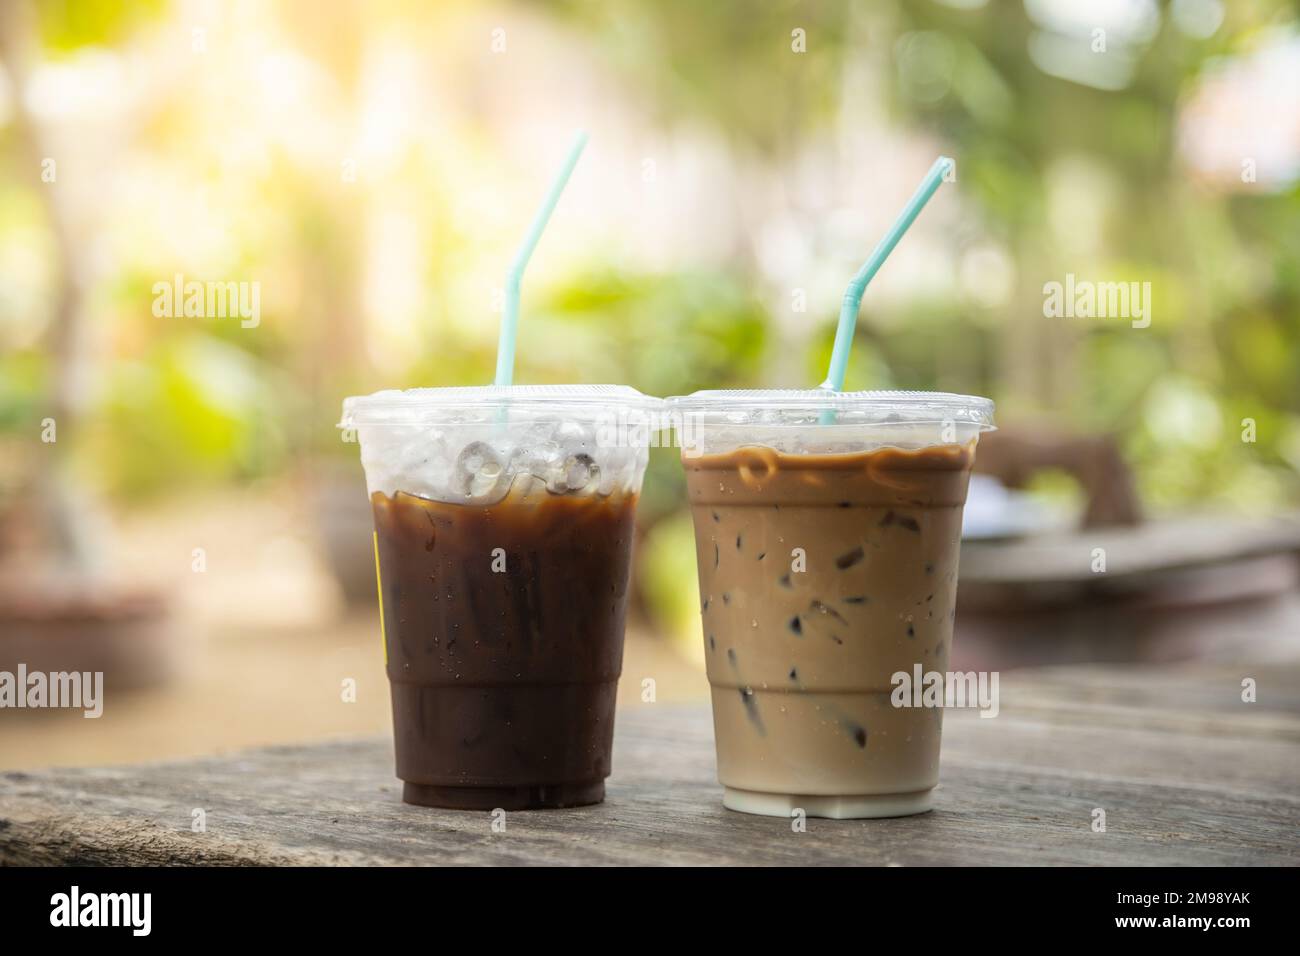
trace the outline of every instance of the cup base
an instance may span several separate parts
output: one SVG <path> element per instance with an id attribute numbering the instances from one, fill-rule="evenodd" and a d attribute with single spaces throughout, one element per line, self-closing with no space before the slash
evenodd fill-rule
<path id="1" fill-rule="evenodd" d="M 430 785 L 404 782 L 402 797 L 404 803 L 420 806 L 453 809 L 490 811 L 496 809 L 510 810 L 555 809 L 589 805 L 603 802 L 605 795 L 605 782 L 601 781 L 573 784 L 486 787 Z"/>
<path id="2" fill-rule="evenodd" d="M 932 807 L 932 790 L 893 794 L 849 795 L 801 795 L 764 792 L 725 787 L 723 805 L 732 810 L 751 814 L 789 818 L 794 809 L 802 809 L 807 816 L 834 819 L 880 818 L 906 816 L 928 812 Z"/>

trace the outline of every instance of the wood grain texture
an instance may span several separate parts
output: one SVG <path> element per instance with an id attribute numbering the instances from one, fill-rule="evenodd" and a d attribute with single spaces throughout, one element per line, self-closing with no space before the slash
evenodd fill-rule
<path id="1" fill-rule="evenodd" d="M 1296 865 L 1300 858 L 1300 666 L 1251 668 L 1260 684 L 1260 703 L 1241 703 L 1239 668 L 1073 668 L 1002 674 L 1002 713 L 994 720 L 959 711 L 946 714 L 942 778 L 933 813 L 911 818 L 868 821 L 807 820 L 807 833 L 793 832 L 789 821 L 734 813 L 723 809 L 714 774 L 711 721 L 706 707 L 645 704 L 619 711 L 614 769 L 605 804 L 585 809 L 508 813 L 505 833 L 492 833 L 490 814 L 414 808 L 400 803 L 389 740 L 374 739 L 260 749 L 230 757 L 121 768 L 0 774 L 0 864 L 253 864 L 869 864 Z M 207 811 L 207 833 L 191 833 L 191 810 Z M 1092 810 L 1106 809 L 1107 832 L 1091 832 Z"/>

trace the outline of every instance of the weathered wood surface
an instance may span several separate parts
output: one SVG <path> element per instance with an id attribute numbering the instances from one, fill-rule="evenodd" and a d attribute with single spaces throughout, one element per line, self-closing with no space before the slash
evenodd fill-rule
<path id="1" fill-rule="evenodd" d="M 711 724 L 706 708 L 639 704 L 619 712 L 614 770 L 605 805 L 577 810 L 510 813 L 504 833 L 493 833 L 489 814 L 411 808 L 400 803 L 388 741 L 375 739 L 252 751 L 232 757 L 146 766 L 0 774 L 0 863 L 329 864 L 1087 864 L 1092 865 L 1299 864 L 1300 852 L 1300 665 L 1246 668 L 1077 668 L 1002 674 L 1002 713 L 992 720 L 961 711 L 946 714 L 942 777 L 934 811 L 919 817 L 871 821 L 807 820 L 807 832 L 793 832 L 790 821 L 737 814 L 723 809 L 714 775 Z M 1247 675 L 1259 680 L 1259 703 L 1240 702 L 1240 682 Z M 206 810 L 207 832 L 190 832 L 193 808 Z M 1094 807 L 1106 810 L 1106 833 L 1091 831 Z"/>

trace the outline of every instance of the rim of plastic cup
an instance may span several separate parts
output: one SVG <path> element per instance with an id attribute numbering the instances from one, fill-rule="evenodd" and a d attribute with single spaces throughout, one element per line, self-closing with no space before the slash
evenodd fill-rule
<path id="1" fill-rule="evenodd" d="M 621 409 L 655 411 L 662 407 L 663 399 L 643 394 L 631 386 L 602 384 L 591 385 L 556 384 L 552 385 L 533 385 L 440 387 L 382 390 L 369 395 L 348 397 L 344 401 L 340 428 L 363 424 L 395 424 L 421 420 L 428 413 L 456 409 L 470 409 L 503 406 L 533 408 Z"/>
<path id="2" fill-rule="evenodd" d="M 877 390 L 842 392 L 814 388 L 810 389 L 739 389 L 705 390 L 664 399 L 670 411 L 685 413 L 713 413 L 723 417 L 746 411 L 861 411 L 877 413 L 869 424 L 909 423 L 922 424 L 955 421 L 979 426 L 981 431 L 994 430 L 994 401 L 983 397 L 943 392 L 896 390 Z M 742 421 L 727 420 L 728 424 L 748 424 Z"/>

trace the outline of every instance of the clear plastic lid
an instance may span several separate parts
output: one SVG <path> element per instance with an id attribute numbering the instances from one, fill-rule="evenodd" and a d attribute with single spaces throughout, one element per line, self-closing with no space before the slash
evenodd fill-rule
<path id="1" fill-rule="evenodd" d="M 815 388 L 798 390 L 760 389 L 732 390 L 705 390 L 666 399 L 667 406 L 672 410 L 730 423 L 777 421 L 789 424 L 818 421 L 823 411 L 835 411 L 838 423 L 867 422 L 875 424 L 940 424 L 953 421 L 977 425 L 981 431 L 993 429 L 994 402 L 986 398 L 951 393 L 919 391 L 871 391 L 837 392 Z"/>
<path id="2" fill-rule="evenodd" d="M 416 388 L 404 390 L 386 390 L 345 399 L 340 427 L 347 428 L 370 424 L 404 424 L 463 417 L 473 418 L 485 411 L 495 412 L 502 407 L 546 413 L 580 415 L 618 409 L 651 412 L 659 411 L 663 405 L 663 399 L 645 395 L 628 385 L 531 385 Z"/>
<path id="3" fill-rule="evenodd" d="M 879 446 L 913 447 L 953 443 L 964 444 L 993 429 L 994 402 L 986 398 L 949 393 L 916 391 L 874 391 L 836 392 L 820 389 L 784 390 L 753 389 L 749 390 L 707 390 L 666 399 L 669 415 L 685 454 L 711 453 L 747 445 L 763 445 L 788 453 L 835 453 Z"/>

